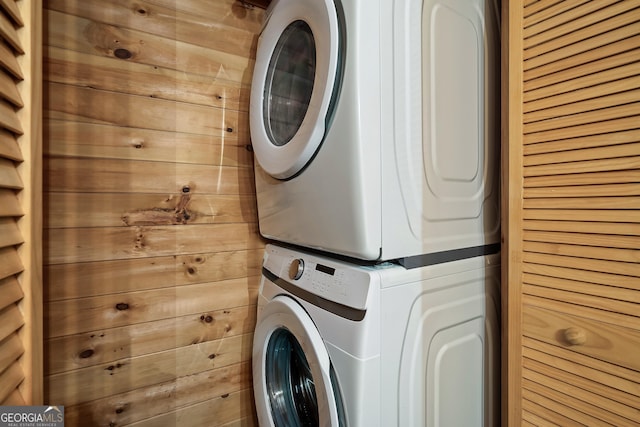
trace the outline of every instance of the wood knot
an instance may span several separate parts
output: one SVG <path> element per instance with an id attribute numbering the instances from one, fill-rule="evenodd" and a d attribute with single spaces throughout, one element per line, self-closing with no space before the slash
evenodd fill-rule
<path id="1" fill-rule="evenodd" d="M 213 321 L 213 317 L 210 315 L 202 315 L 200 318 L 200 320 L 205 322 L 207 323 L 211 323 Z"/>
<path id="2" fill-rule="evenodd" d="M 118 48 L 114 50 L 114 56 L 120 59 L 128 59 L 132 58 L 133 54 L 129 50 L 122 48 Z"/>
<path id="3" fill-rule="evenodd" d="M 213 359 L 216 357 L 216 354 L 212 354 L 214 353 L 211 354 L 207 357 L 212 360 Z"/>
<path id="4" fill-rule="evenodd" d="M 79 353 L 79 357 L 84 359 L 89 358 L 94 355 L 94 350 L 92 349 L 86 349 Z"/>
<path id="5" fill-rule="evenodd" d="M 128 303 L 119 303 L 117 304 L 116 304 L 115 308 L 120 311 L 128 310 L 130 308 Z"/>
<path id="6" fill-rule="evenodd" d="M 191 190 L 191 189 L 189 185 L 186 185 L 182 187 L 182 193 L 186 193 L 185 194 L 190 192 Z"/>
<path id="7" fill-rule="evenodd" d="M 188 267 L 187 269 L 187 273 L 190 275 L 195 275 L 197 273 L 197 269 L 193 267 Z"/>

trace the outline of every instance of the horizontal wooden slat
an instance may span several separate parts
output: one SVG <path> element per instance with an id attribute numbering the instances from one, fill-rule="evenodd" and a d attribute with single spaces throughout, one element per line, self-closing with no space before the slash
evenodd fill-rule
<path id="1" fill-rule="evenodd" d="M 14 108 L 4 100 L 0 99 L 0 129 L 4 128 L 5 129 L 14 133 L 21 135 L 23 134 L 22 126 Z"/>
<path id="2" fill-rule="evenodd" d="M 8 189 L 4 189 L 0 187 L 0 217 L 11 216 L 20 216 L 24 213 L 17 198 L 15 191 Z"/>
<path id="3" fill-rule="evenodd" d="M 49 177 L 48 190 L 52 192 L 146 193 L 174 194 L 176 193 L 232 195 L 243 194 L 254 194 L 253 170 L 249 168 L 239 168 L 223 166 L 188 164 L 179 164 L 167 162 L 126 161 L 122 160 L 107 159 L 49 158 L 45 172 Z"/>
<path id="4" fill-rule="evenodd" d="M 577 377 L 588 379 L 612 389 L 622 403 L 636 401 L 640 396 L 640 383 L 637 372 L 617 365 L 606 363 L 594 358 L 576 353 L 570 350 L 529 338 L 523 337 L 523 355 L 525 359 L 535 360 Z"/>
<path id="5" fill-rule="evenodd" d="M 214 248 L 220 251 L 228 251 L 263 248 L 264 242 L 259 236 L 256 224 L 220 224 L 138 227 L 58 229 L 49 230 L 49 237 L 45 243 L 45 264 L 50 264 L 128 259 L 173 255 L 177 253 L 188 254 L 196 254 L 209 251 Z"/>
<path id="6" fill-rule="evenodd" d="M 259 277 L 249 277 L 209 283 L 182 286 L 175 288 L 166 288 L 135 292 L 52 302 L 46 304 L 45 325 L 47 332 L 46 336 L 51 338 L 134 324 L 190 315 L 236 307 L 246 306 L 254 303 L 259 285 Z M 215 298 L 202 298 L 207 295 L 215 295 Z"/>
<path id="7" fill-rule="evenodd" d="M 523 246 L 524 250 L 530 252 L 543 253 L 555 255 L 568 256 L 600 260 L 606 260 L 619 262 L 638 263 L 636 274 L 640 277 L 640 250 L 638 245 L 635 249 L 623 249 L 604 247 L 583 246 L 576 244 L 565 244 L 527 241 Z M 633 268 L 629 268 L 628 272 L 633 273 Z"/>
<path id="8" fill-rule="evenodd" d="M 24 374 L 22 369 L 19 363 L 13 363 L 10 367 L 0 374 L 0 403 L 4 402 L 7 399 L 11 396 L 20 384 L 24 379 Z"/>
<path id="9" fill-rule="evenodd" d="M 24 105 L 23 101 L 14 81 L 9 75 L 5 73 L 0 71 L 0 98 L 4 99 L 13 105 L 17 108 L 23 107 Z"/>
<path id="10" fill-rule="evenodd" d="M 546 286 L 540 286 L 535 283 L 530 283 L 525 280 L 537 278 L 525 275 L 522 289 L 524 294 L 533 296 L 561 301 L 571 301 L 571 303 L 596 309 L 606 310 L 631 316 L 636 316 L 640 310 L 640 292 L 634 291 L 626 291 L 627 296 L 634 301 L 628 302 L 620 300 L 615 300 L 611 298 L 589 295 L 571 290 L 556 289 L 554 284 L 558 279 L 544 281 Z M 578 287 L 577 291 L 582 290 Z"/>
<path id="11" fill-rule="evenodd" d="M 571 427 L 570 426 L 582 427 L 581 425 L 559 414 L 553 412 L 548 409 L 528 400 L 523 400 L 522 405 L 522 426 L 535 427 L 550 425 Z M 540 415 L 544 415 L 545 419 Z"/>
<path id="12" fill-rule="evenodd" d="M 612 134 L 596 135 L 589 137 L 580 138 L 570 141 L 564 140 L 547 143 L 542 143 L 526 146 L 524 150 L 524 166 L 550 164 L 590 160 L 597 160 L 638 155 L 640 151 L 640 130 Z"/>
<path id="13" fill-rule="evenodd" d="M 20 39 L 17 33 L 16 28 L 13 22 L 9 19 L 7 15 L 0 13 L 0 38 L 4 40 L 17 54 L 23 54 L 25 53 L 21 45 Z"/>
<path id="14" fill-rule="evenodd" d="M 7 307 L 11 304 L 18 302 L 24 295 L 23 291 L 20 285 L 15 276 L 10 276 L 0 280 L 0 310 L 1 310 Z"/>
<path id="15" fill-rule="evenodd" d="M 216 50 L 139 31 L 101 23 L 80 17 L 49 10 L 47 14 L 48 30 L 44 36 L 49 46 L 113 58 L 115 50 L 122 49 L 128 52 L 126 61 L 153 65 L 160 67 L 218 78 L 250 85 L 254 61 L 241 52 L 233 54 Z"/>
<path id="16" fill-rule="evenodd" d="M 49 120 L 47 126 L 48 143 L 45 154 L 51 155 L 136 160 L 158 161 L 226 166 L 252 167 L 253 156 L 248 147 L 248 141 L 238 141 L 220 136 L 172 132 L 75 122 L 68 122 Z"/>
<path id="17" fill-rule="evenodd" d="M 20 328 L 24 324 L 24 320 L 22 315 L 16 304 L 13 304 L 8 307 L 0 310 L 0 341 L 4 340 Z"/>
<path id="18" fill-rule="evenodd" d="M 23 157 L 17 142 L 13 133 L 7 131 L 3 129 L 0 129 L 0 156 L 11 160 L 18 161 L 22 161 Z"/>
<path id="19" fill-rule="evenodd" d="M 640 183 L 640 170 L 632 169 L 633 170 L 593 172 L 558 175 L 549 176 L 525 177 L 524 182 L 525 188 L 536 187 L 555 187 L 558 189 L 562 187 L 573 186 L 581 186 L 584 188 L 575 188 L 575 196 L 585 196 L 583 195 L 600 196 L 605 195 L 614 196 L 618 195 L 616 191 L 616 184 L 625 185 L 619 183 L 634 183 L 628 185 L 629 192 L 624 195 L 636 195 L 635 191 L 636 183 Z M 555 189 L 546 191 L 557 193 Z"/>
<path id="20" fill-rule="evenodd" d="M 0 341 L 0 373 L 4 372 L 8 368 L 13 364 L 17 362 L 19 358 L 24 352 L 24 348 L 22 342 L 17 333 L 12 333 L 9 337 L 2 341 Z"/>
<path id="21" fill-rule="evenodd" d="M 640 197 L 628 196 L 630 197 L 582 197 L 552 198 L 524 199 L 524 208 L 528 211 L 538 209 L 564 209 L 568 210 L 581 209 L 640 209 Z"/>
<path id="22" fill-rule="evenodd" d="M 618 132 L 637 129 L 638 117 L 624 117 L 624 118 L 595 123 L 585 124 L 585 125 L 566 128 L 555 129 L 524 135 L 523 141 L 524 145 L 541 143 L 542 142 L 561 141 L 573 138 L 578 138 L 601 134 L 610 134 L 614 132 Z"/>
<path id="23" fill-rule="evenodd" d="M 546 257 L 536 257 L 523 264 L 523 272 L 551 277 L 594 284 L 600 286 L 616 287 L 621 288 L 623 293 L 627 290 L 636 291 L 640 290 L 640 285 L 637 281 L 631 280 L 626 276 L 615 274 L 590 271 L 583 269 L 583 265 L 579 263 L 572 264 L 572 259 L 566 260 L 558 259 L 558 257 Z M 560 265 L 554 265 L 544 264 L 545 262 L 550 260 Z M 536 259 L 542 261 L 542 263 L 535 263 Z M 616 294 L 612 291 L 612 295 Z"/>
<path id="24" fill-rule="evenodd" d="M 0 217 L 0 248 L 10 246 L 16 245 L 25 242 L 15 220 L 12 218 L 4 218 Z"/>
<path id="25" fill-rule="evenodd" d="M 16 169 L 16 165 L 13 161 L 6 159 L 0 158 L 0 188 L 18 189 L 22 189 L 23 187 L 22 181 Z"/>
<path id="26" fill-rule="evenodd" d="M 200 283 L 213 282 L 250 276 L 260 275 L 262 262 L 262 249 L 222 252 L 187 254 L 179 254 L 162 257 L 94 262 L 78 264 L 58 264 L 45 267 L 45 272 L 50 284 L 46 290 L 46 300 L 49 301 L 155 289 Z"/>
<path id="27" fill-rule="evenodd" d="M 130 427 L 155 427 L 161 425 L 185 425 L 191 423 L 195 425 L 205 425 L 213 427 L 223 427 L 234 420 L 241 419 L 247 415 L 246 408 L 254 408 L 252 392 L 250 388 L 245 390 L 205 402 L 193 405 L 179 409 L 179 410 L 131 424 Z"/>
<path id="28" fill-rule="evenodd" d="M 22 261 L 15 248 L 16 247 L 7 247 L 5 248 L 0 248 L 0 258 L 2 261 L 0 264 L 0 279 L 6 278 L 14 274 L 20 273 L 23 269 Z"/>
<path id="29" fill-rule="evenodd" d="M 524 194 L 525 198 L 556 198 L 575 197 L 576 199 L 593 197 L 594 199 L 602 201 L 605 198 L 610 198 L 612 203 L 616 203 L 615 197 L 620 196 L 635 196 L 640 195 L 640 185 L 634 184 L 613 184 L 609 185 L 603 185 L 600 187 L 594 186 L 573 186 L 551 187 L 542 186 L 538 188 L 534 187 L 525 189 Z"/>
<path id="30" fill-rule="evenodd" d="M 539 220 L 574 221 L 597 222 L 624 222 L 635 223 L 640 222 L 640 216 L 638 212 L 633 210 L 615 210 L 611 209 L 597 210 L 582 209 L 574 210 L 569 210 L 544 208 L 542 209 L 524 209 L 524 219 Z M 640 242 L 632 239 L 635 245 Z M 604 245 L 605 246 L 618 246 L 614 244 Z"/>
<path id="31" fill-rule="evenodd" d="M 17 5 L 15 0 L 0 0 L 0 6 L 7 14 L 15 24 L 16 26 L 20 27 L 25 26 L 19 9 Z"/>
<path id="32" fill-rule="evenodd" d="M 114 58 L 104 57 L 52 47 L 48 47 L 45 60 L 47 71 L 47 81 L 77 86 L 84 86 L 111 91 L 198 104 L 234 110 L 248 110 L 250 86 L 209 76 L 176 71 L 147 64 L 127 62 Z"/>
<path id="33" fill-rule="evenodd" d="M 608 22 L 610 18 L 620 14 L 634 10 L 638 6 L 632 2 L 622 2 L 615 0 L 601 0 L 582 4 L 581 7 L 569 10 L 537 24 L 525 27 L 523 34 L 525 51 L 530 50 L 543 44 L 553 44 L 554 48 L 562 47 L 584 38 L 586 34 L 593 36 L 606 32 L 620 23 Z"/>
<path id="34" fill-rule="evenodd" d="M 525 77 L 531 78 L 531 76 L 527 76 L 526 72 L 535 68 L 540 67 L 558 62 L 565 65 L 562 61 L 567 59 L 572 56 L 576 56 L 589 51 L 595 56 L 601 53 L 592 52 L 597 49 L 629 38 L 637 35 L 637 24 L 633 23 L 633 19 L 637 19 L 632 13 L 619 19 L 619 17 L 612 19 L 617 26 L 621 22 L 627 22 L 632 21 L 632 23 L 619 28 L 607 26 L 612 23 L 608 21 L 606 29 L 610 31 L 591 37 L 582 40 L 558 49 L 545 45 L 540 48 L 526 50 L 524 64 Z M 546 70 L 538 70 L 537 76 L 543 75 Z M 632 49 L 637 47 L 637 45 L 632 45 Z M 564 68 L 558 67 L 557 71 Z M 573 36 L 571 40 L 576 39 Z M 548 53 L 544 51 L 548 49 Z M 584 60 L 581 56 L 580 60 Z"/>
<path id="35" fill-rule="evenodd" d="M 535 1 L 532 5 L 524 7 L 524 20 L 523 27 L 525 31 L 541 21 L 547 21 L 556 16 L 561 14 L 566 11 L 576 8 L 581 5 L 589 2 L 589 0 L 554 0 L 550 1 Z M 582 10 L 578 8 L 577 11 Z"/>
<path id="36" fill-rule="evenodd" d="M 525 384 L 532 384 L 523 379 L 523 386 L 522 395 L 523 401 L 522 405 L 524 409 L 534 413 L 547 422 L 542 425 L 574 427 L 582 427 L 586 425 L 594 425 L 614 427 L 601 421 L 588 416 L 581 412 L 567 406 L 561 402 L 556 401 L 538 393 L 535 384 L 525 388 Z M 531 405 L 527 404 L 531 401 Z"/>
<path id="37" fill-rule="evenodd" d="M 589 271 L 621 275 L 624 276 L 632 276 L 625 279 L 631 283 L 626 286 L 634 286 L 636 289 L 640 284 L 636 277 L 640 277 L 640 273 L 638 265 L 632 265 L 628 263 L 603 260 L 599 260 L 589 259 L 587 263 L 584 258 L 557 255 L 543 254 L 531 252 L 525 252 L 523 255 L 523 261 L 538 264 L 545 264 L 555 266 L 579 269 Z"/>
<path id="38" fill-rule="evenodd" d="M 583 294 L 606 299 L 622 301 L 631 304 L 623 304 L 620 308 L 621 310 L 628 309 L 623 313 L 635 316 L 638 312 L 640 301 L 640 286 L 635 290 L 609 286 L 602 284 L 591 283 L 579 281 L 573 278 L 569 279 L 559 277 L 529 273 L 525 272 L 523 275 L 523 283 L 560 290 L 577 294 Z M 573 300 L 574 294 L 567 294 L 572 302 L 576 302 Z M 607 303 L 615 304 L 615 302 L 607 301 Z M 551 273 L 551 268 L 545 271 Z"/>
<path id="39" fill-rule="evenodd" d="M 176 379 L 172 381 L 133 390 L 82 404 L 65 407 L 65 422 L 71 425 L 82 425 L 84 420 L 92 420 L 92 426 L 99 427 L 109 427 L 114 425 L 125 425 L 151 417 L 198 402 L 218 398 L 223 395 L 230 395 L 249 386 L 251 379 L 251 363 L 244 362 Z"/>
<path id="40" fill-rule="evenodd" d="M 621 171 L 632 169 L 640 169 L 640 155 L 615 158 L 607 158 L 598 160 L 573 161 L 565 163 L 560 163 L 545 165 L 537 165 L 525 166 L 524 171 L 524 176 L 528 177 L 541 176 L 548 176 L 558 174 L 574 174 L 598 172 Z M 560 162 L 563 156 L 558 156 Z M 638 155 L 640 151 L 635 150 Z"/>
<path id="41" fill-rule="evenodd" d="M 560 413 L 584 425 L 590 425 L 609 426 L 613 427 L 620 426 L 620 418 L 607 411 L 594 411 L 592 406 L 571 395 L 557 391 L 547 386 L 528 380 L 524 372 L 523 387 L 523 397 L 534 399 L 539 403 L 552 410 Z"/>
<path id="42" fill-rule="evenodd" d="M 252 334 L 246 334 L 202 343 L 138 357 L 125 358 L 113 363 L 80 369 L 64 373 L 49 376 L 50 399 L 59 402 L 65 402 L 65 406 L 102 398 L 134 389 L 173 380 L 179 377 L 187 376 L 246 361 L 250 359 L 252 343 Z"/>
<path id="43" fill-rule="evenodd" d="M 583 125 L 630 117 L 635 117 L 640 121 L 640 102 L 635 102 L 627 104 L 609 107 L 603 105 L 613 105 L 607 100 L 606 104 L 600 105 L 598 111 L 587 110 L 574 114 L 567 113 L 567 116 L 546 116 L 552 118 L 544 119 L 535 118 L 536 121 L 528 122 L 524 124 L 524 133 L 526 134 Z M 630 95 L 632 99 L 638 99 L 637 94 L 635 93 Z"/>
<path id="44" fill-rule="evenodd" d="M 15 78 L 19 80 L 24 79 L 23 74 L 13 51 L 10 50 L 4 43 L 0 43 L 0 66 L 8 72 Z"/>
<path id="45" fill-rule="evenodd" d="M 27 404 L 24 399 L 19 389 L 15 389 L 6 399 L 4 402 L 0 402 L 2 404 L 8 406 L 27 406 Z"/>
<path id="46" fill-rule="evenodd" d="M 607 234 L 640 237 L 640 227 L 636 224 L 595 222 L 589 223 L 569 221 L 555 221 L 533 220 L 527 220 L 524 224 L 524 229 L 531 230 L 561 232 L 590 233 L 595 235 L 602 234 Z"/>
<path id="47" fill-rule="evenodd" d="M 522 234 L 523 241 L 528 242 L 545 242 L 563 244 L 569 244 L 598 247 L 603 248 L 616 248 L 636 250 L 640 250 L 640 238 L 635 236 L 607 235 L 603 235 L 593 234 L 588 232 L 589 224 L 585 224 L 586 232 L 582 233 L 572 232 L 554 232 L 534 231 L 524 230 Z M 525 218 L 531 212 L 525 209 Z M 549 212 L 557 212 L 554 210 L 549 210 Z M 540 210 L 541 212 L 548 210 Z"/>
<path id="48" fill-rule="evenodd" d="M 46 193 L 47 217 L 46 228 L 93 227 L 165 225 L 176 224 L 212 224 L 246 222 L 258 222 L 255 204 L 255 195 L 221 195 L 195 194 L 191 197 L 184 194 L 168 195 L 164 194 L 90 193 Z M 74 206 L 74 211 L 69 211 L 70 206 Z M 79 210 L 84 215 L 76 215 Z"/>
<path id="49" fill-rule="evenodd" d="M 99 330 L 49 339 L 45 343 L 45 347 L 49 354 L 56 354 L 56 357 L 49 360 L 47 372 L 53 374 L 69 371 L 76 369 L 108 363 L 126 357 L 140 356 L 209 341 L 217 340 L 237 335 L 252 333 L 255 327 L 256 305 L 238 307 L 198 313 L 190 315 Z"/>

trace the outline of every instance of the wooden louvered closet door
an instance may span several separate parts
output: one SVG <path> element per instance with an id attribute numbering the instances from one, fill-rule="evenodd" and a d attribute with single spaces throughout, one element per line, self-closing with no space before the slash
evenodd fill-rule
<path id="1" fill-rule="evenodd" d="M 42 286 L 41 269 L 42 224 L 41 179 L 42 175 L 41 148 L 41 2 L 26 0 L 0 0 L 0 374 L 0 405 L 42 404 Z"/>
<path id="2" fill-rule="evenodd" d="M 503 277 L 503 426 L 526 425 L 640 425 L 640 1 L 527 0 L 503 2 L 503 207 L 504 261 L 507 268 Z"/>

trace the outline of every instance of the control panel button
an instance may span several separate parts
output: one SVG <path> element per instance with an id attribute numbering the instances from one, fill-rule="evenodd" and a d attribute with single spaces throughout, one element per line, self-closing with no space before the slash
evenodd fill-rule
<path id="1" fill-rule="evenodd" d="M 293 280 L 298 280 L 302 275 L 304 271 L 304 263 L 303 259 L 299 258 L 297 258 L 292 261 L 289 267 L 289 278 Z"/>

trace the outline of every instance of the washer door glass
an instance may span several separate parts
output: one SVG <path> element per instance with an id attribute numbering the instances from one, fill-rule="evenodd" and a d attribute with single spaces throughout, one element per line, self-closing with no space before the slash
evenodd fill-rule
<path id="1" fill-rule="evenodd" d="M 314 38 L 310 28 L 306 22 L 298 20 L 288 26 L 283 33 L 278 42 L 268 68 L 264 91 L 263 106 L 264 125 L 270 140 L 274 145 L 279 146 L 287 144 L 297 132 L 306 114 L 313 90 L 316 64 L 316 54 Z"/>
<path id="2" fill-rule="evenodd" d="M 265 375 L 272 415 L 276 426 L 319 426 L 318 405 L 314 382 L 309 364 L 297 339 L 286 328 L 278 328 L 272 335 L 267 346 Z"/>
<path id="3" fill-rule="evenodd" d="M 250 126 L 252 143 L 258 165 L 268 174 L 277 179 L 290 179 L 301 173 L 320 148 L 333 114 L 341 85 L 344 49 L 343 25 L 341 3 L 335 0 L 274 0 L 258 42 L 250 96 Z"/>

